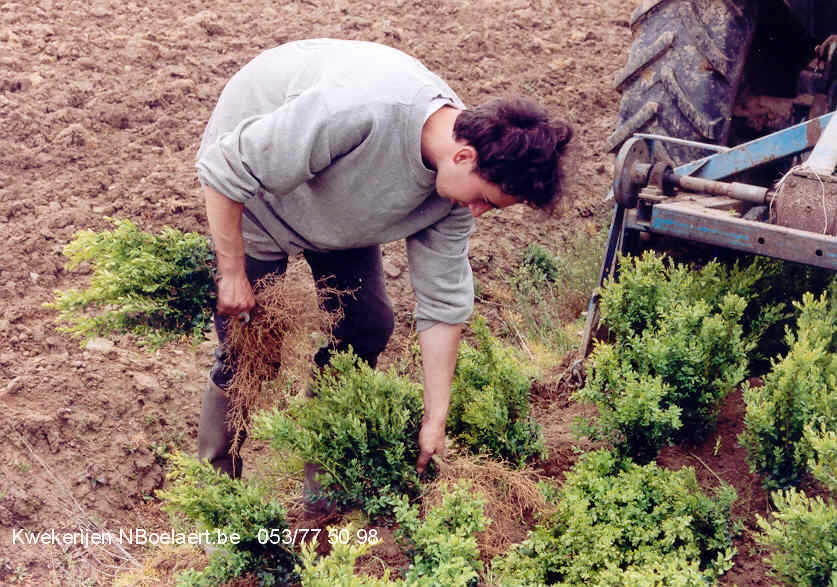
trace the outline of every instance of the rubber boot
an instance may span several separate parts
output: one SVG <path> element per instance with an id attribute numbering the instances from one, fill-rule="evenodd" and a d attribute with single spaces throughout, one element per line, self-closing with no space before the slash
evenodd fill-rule
<path id="1" fill-rule="evenodd" d="M 198 455 L 200 459 L 206 459 L 213 467 L 236 479 L 241 476 L 243 462 L 240 456 L 229 454 L 234 438 L 234 431 L 229 428 L 227 418 L 229 407 L 229 401 L 223 390 L 210 379 L 202 398 L 198 435 Z"/>

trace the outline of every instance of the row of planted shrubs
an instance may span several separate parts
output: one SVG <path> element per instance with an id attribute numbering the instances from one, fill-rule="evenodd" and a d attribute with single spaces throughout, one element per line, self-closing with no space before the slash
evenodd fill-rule
<path id="1" fill-rule="evenodd" d="M 761 386 L 745 386 L 744 394 L 747 409 L 741 442 L 746 446 L 752 467 L 764 475 L 768 487 L 778 489 L 771 495 L 775 510 L 770 517 L 759 517 L 758 522 L 762 531 L 758 538 L 770 551 L 769 558 L 776 577 L 788 585 L 816 586 L 834 584 L 837 580 L 837 433 L 837 280 L 828 291 L 817 298 L 808 292 L 796 306 L 800 314 L 796 325 L 785 332 L 788 351 L 775 359 Z M 810 496 L 797 487 L 803 482 L 812 488 L 811 477 L 820 482 L 819 495 Z"/>
<path id="2" fill-rule="evenodd" d="M 185 514 L 202 528 L 238 533 L 242 541 L 215 553 L 206 569 L 180 574 L 179 585 L 215 585 L 247 573 L 264 585 L 299 583 L 310 587 L 353 586 L 475 586 L 480 580 L 497 586 L 592 585 L 704 585 L 713 581 L 732 566 L 734 529 L 729 510 L 737 495 L 729 485 L 722 485 L 711 498 L 702 492 L 691 467 L 672 472 L 650 463 L 642 466 L 604 449 L 586 454 L 568 475 L 562 487 L 554 494 L 555 512 L 539 523 L 528 539 L 490 562 L 486 569 L 481 561 L 476 535 L 491 522 L 484 514 L 484 498 L 462 480 L 452 489 L 442 488 L 443 501 L 421 516 L 419 507 L 406 495 L 386 497 L 393 521 L 399 526 L 396 536 L 403 549 L 411 554 L 411 563 L 394 578 L 390 568 L 377 578 L 355 572 L 356 561 L 374 545 L 371 541 L 335 540 L 328 556 L 317 556 L 316 544 L 304 544 L 296 552 L 288 546 L 263 544 L 258 535 L 260 527 L 287 528 L 283 509 L 252 481 L 233 480 L 192 459 L 179 457 L 173 461 L 173 487 L 162 494 L 171 510 Z M 355 535 L 356 528 L 351 525 L 331 531 Z"/>
<path id="3" fill-rule="evenodd" d="M 579 560 L 578 573 L 604 582 L 626 580 L 634 563 L 610 551 L 602 565 L 574 554 L 573 547 L 602 548 L 600 541 L 572 543 L 575 538 L 618 535 L 627 526 L 586 528 L 582 522 L 599 505 L 619 511 L 656 499 L 641 491 L 614 505 L 599 495 L 588 501 L 573 483 L 577 476 L 599 475 L 588 490 L 618 482 L 630 488 L 632 475 L 657 475 L 676 487 L 686 482 L 668 473 L 630 463 L 651 461 L 661 447 L 673 442 L 698 439 L 710 429 L 724 396 L 747 375 L 764 374 L 762 383 L 743 385 L 747 411 L 742 440 L 753 468 L 763 474 L 769 487 L 783 490 L 774 495 L 775 515 L 760 522 L 778 577 L 794 584 L 824 584 L 837 572 L 837 510 L 831 498 L 810 498 L 794 487 L 812 474 L 832 493 L 837 487 L 837 396 L 837 315 L 834 285 L 829 296 L 801 295 L 811 285 L 828 281 L 806 269 L 767 262 L 729 269 L 714 262 L 697 271 L 648 254 L 621 264 L 621 277 L 602 291 L 602 321 L 611 337 L 595 349 L 587 385 L 575 397 L 596 404 L 599 416 L 586 430 L 614 446 L 614 454 L 587 457 L 561 490 L 561 502 L 577 508 L 545 522 L 526 543 L 493 568 L 500 579 L 514 569 L 537 583 L 572 582 L 574 570 L 565 567 L 566 560 Z M 371 371 L 346 354 L 315 382 L 319 401 L 294 404 L 287 410 L 261 415 L 258 433 L 280 450 L 320 465 L 329 497 L 344 507 L 359 507 L 371 516 L 394 516 L 401 499 L 417 499 L 423 486 L 414 471 L 416 438 L 421 411 L 420 387 L 403 376 Z M 82 336 L 129 331 L 154 345 L 186 333 L 197 337 L 208 328 L 211 311 L 211 251 L 205 238 L 167 228 L 158 236 L 146 234 L 128 221 L 115 221 L 114 231 L 82 231 L 66 251 L 72 267 L 93 265 L 90 288 L 59 293 L 54 305 L 72 333 Z M 463 450 L 485 453 L 519 467 L 543 454 L 537 424 L 529 417 L 528 392 L 534 372 L 509 349 L 492 338 L 484 323 L 476 321 L 476 346 L 463 345 L 459 358 L 448 430 Z M 281 583 L 312 566 L 311 552 L 301 568 L 297 552 L 264 548 L 252 535 L 257 527 L 283 528 L 284 510 L 251 485 L 218 477 L 204 467 L 187 459 L 174 461 L 168 504 L 205 527 L 235 529 L 245 538 L 234 550 L 226 550 L 203 571 L 183 574 L 186 582 L 209 584 L 247 572 Z M 545 344 L 566 344 L 562 312 L 555 312 L 564 280 L 589 278 L 543 249 L 530 247 L 510 283 L 525 331 Z M 644 572 L 689 575 L 685 567 L 710 578 L 723 570 L 728 552 L 720 540 L 722 526 L 698 529 L 695 547 L 677 551 L 692 553 L 683 560 L 658 551 L 642 554 Z M 644 479 L 644 490 L 656 487 L 654 479 Z M 610 516 L 599 511 L 594 518 L 603 522 Z M 678 534 L 678 549 L 689 540 Z M 652 523 L 649 537 L 662 526 Z M 608 458 L 619 465 L 603 467 Z M 653 541 L 667 545 L 666 536 Z"/>
<path id="4" fill-rule="evenodd" d="M 619 453 L 603 450 L 589 454 L 571 471 L 561 489 L 550 488 L 556 511 L 541 521 L 528 540 L 484 567 L 473 535 L 487 525 L 480 496 L 458 486 L 422 518 L 416 505 L 424 486 L 414 470 L 416 438 L 421 416 L 421 386 L 392 371 L 374 371 L 350 354 L 339 354 L 313 382 L 316 401 L 297 400 L 286 409 L 261 414 L 255 434 L 270 441 L 279 459 L 292 455 L 320 465 L 325 496 L 345 509 L 358 508 L 381 523 L 398 523 L 400 542 L 413 561 L 398 576 L 373 578 L 354 574 L 354 564 L 370 545 L 336 543 L 328 557 L 317 557 L 314 548 L 268 550 L 253 537 L 259 526 L 274 518 L 271 528 L 287 528 L 284 515 L 270 499 L 252 501 L 257 492 L 253 483 L 223 479 L 206 465 L 182 458 L 174 461 L 173 486 L 163 495 L 170 509 L 186 515 L 202 528 L 236 528 L 248 539 L 215 554 L 208 568 L 180 575 L 183 584 L 208 585 L 249 572 L 265 584 L 299 581 L 304 585 L 476 585 L 481 578 L 499 585 L 575 584 L 585 579 L 595 584 L 652 583 L 688 579 L 687 584 L 700 584 L 721 575 L 732 563 L 732 524 L 729 514 L 735 491 L 725 486 L 711 499 L 700 491 L 691 468 L 673 473 L 650 464 L 638 465 Z M 540 430 L 529 414 L 528 392 L 534 373 L 510 348 L 494 338 L 482 320 L 473 322 L 476 345 L 462 344 L 456 370 L 448 433 L 462 450 L 481 453 L 517 467 L 544 455 Z"/>
<path id="5" fill-rule="evenodd" d="M 832 497 L 809 497 L 795 487 L 813 475 L 833 497 L 837 484 L 837 312 L 837 280 L 831 278 L 830 290 L 816 296 L 804 289 L 818 284 L 822 291 L 830 278 L 762 259 L 744 268 L 725 268 L 714 262 L 697 271 L 648 253 L 622 262 L 620 280 L 607 285 L 602 293 L 602 321 L 611 336 L 593 351 L 591 376 L 575 398 L 596 404 L 599 417 L 584 429 L 611 442 L 619 454 L 646 461 L 654 458 L 661 447 L 675 442 L 697 440 L 710 431 L 722 400 L 747 374 L 764 376 L 742 382 L 746 407 L 745 428 L 739 439 L 747 451 L 751 468 L 762 475 L 766 487 L 772 490 L 773 516 L 757 518 L 762 531 L 756 538 L 766 546 L 776 577 L 789 585 L 825 585 L 837 578 L 837 505 Z M 762 359 L 778 349 L 783 349 L 767 362 Z M 766 365 L 765 373 L 756 373 L 759 365 Z"/>

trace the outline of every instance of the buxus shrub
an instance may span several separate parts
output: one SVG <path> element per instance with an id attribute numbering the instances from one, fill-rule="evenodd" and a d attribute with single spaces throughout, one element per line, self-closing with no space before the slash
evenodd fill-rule
<path id="1" fill-rule="evenodd" d="M 795 303 L 800 312 L 795 330 L 787 329 L 786 339 L 789 349 L 787 355 L 773 362 L 772 370 L 766 375 L 762 386 L 744 385 L 744 397 L 746 405 L 745 431 L 739 438 L 748 451 L 748 459 L 752 468 L 764 474 L 768 487 L 785 487 L 796 483 L 807 472 L 809 460 L 813 457 L 812 447 L 805 434 L 806 426 L 819 430 L 837 430 L 837 396 L 833 393 L 837 387 L 837 304 L 834 297 L 824 294 L 817 299 L 810 293 L 804 295 L 801 303 Z"/>
<path id="2" fill-rule="evenodd" d="M 304 545 L 302 551 L 302 563 L 298 568 L 303 584 L 309 587 L 331 587 L 335 585 L 350 587 L 408 586 L 413 587 L 469 587 L 477 584 L 482 567 L 475 534 L 485 529 L 489 521 L 483 513 L 485 500 L 478 494 L 474 495 L 466 481 L 461 481 L 453 488 L 442 487 L 442 502 L 430 508 L 422 518 L 419 506 L 410 503 L 410 499 L 405 495 L 393 499 L 393 509 L 399 525 L 397 536 L 404 544 L 413 561 L 405 571 L 403 579 L 390 580 L 388 571 L 382 579 L 356 574 L 354 570 L 356 560 L 373 546 L 368 542 L 361 544 L 351 541 L 347 543 L 336 542 L 328 556 L 317 558 L 315 545 Z M 355 535 L 351 526 L 348 534 Z"/>
<path id="3" fill-rule="evenodd" d="M 174 454 L 169 462 L 170 468 L 167 478 L 171 485 L 166 491 L 157 491 L 158 496 L 165 501 L 164 509 L 173 514 L 180 514 L 193 522 L 201 533 L 207 532 L 207 536 L 217 549 L 211 556 L 209 566 L 199 571 L 191 569 L 179 574 L 178 584 L 210 587 L 221 584 L 233 578 L 248 574 L 256 576 L 262 585 L 287 585 L 295 578 L 296 554 L 283 544 L 271 544 L 267 529 L 279 533 L 288 528 L 285 510 L 282 505 L 268 497 L 266 491 L 254 483 L 232 478 L 218 471 L 207 463 L 182 454 Z M 234 542 L 229 538 L 238 535 L 238 540 Z M 218 537 L 224 537 L 220 543 Z"/>
<path id="4" fill-rule="evenodd" d="M 375 371 L 349 351 L 333 355 L 329 366 L 315 374 L 312 388 L 315 400 L 299 398 L 286 409 L 261 414 L 256 419 L 256 436 L 267 439 L 279 453 L 290 452 L 319 467 L 323 496 L 341 507 L 358 506 L 372 516 L 388 513 L 390 506 L 389 497 L 405 493 L 416 496 L 420 488 L 420 481 L 415 468 L 418 457 L 417 439 L 422 416 L 422 391 L 419 385 L 391 372 Z"/>
<path id="5" fill-rule="evenodd" d="M 493 584 L 504 586 L 576 585 L 703 585 L 730 569 L 733 555 L 730 509 L 735 499 L 735 489 L 723 484 L 711 498 L 702 492 L 691 467 L 675 471 L 663 469 L 654 464 L 640 465 L 621 459 L 609 451 L 600 450 L 588 454 L 571 470 L 558 493 L 556 511 L 549 520 L 539 525 L 526 540 L 506 555 L 495 559 L 492 564 Z"/>
<path id="6" fill-rule="evenodd" d="M 460 446 L 475 454 L 482 453 L 520 467 L 534 457 L 542 454 L 544 450 L 540 427 L 530 415 L 529 391 L 535 374 L 508 347 L 492 336 L 483 318 L 476 316 L 471 322 L 477 341 L 476 348 L 463 341 L 460 345 L 453 382 L 448 420 L 448 432 Z"/>
<path id="7" fill-rule="evenodd" d="M 795 488 L 774 492 L 772 499 L 775 509 L 768 520 L 758 515 L 758 524 L 761 530 L 756 536 L 757 540 L 769 548 L 768 560 L 773 570 L 772 574 L 786 585 L 797 587 L 815 587 L 837 584 L 837 507 L 832 500 L 826 500 L 821 497 L 809 497 Z"/>
<path id="8" fill-rule="evenodd" d="M 406 496 L 401 496 L 394 509 L 399 528 L 397 535 L 407 546 L 407 550 L 413 560 L 405 575 L 405 584 L 418 587 L 422 586 L 431 587 L 442 585 L 453 587 L 477 585 L 482 565 L 479 559 L 480 554 L 475 534 L 484 530 L 490 521 L 484 515 L 485 499 L 482 495 L 473 493 L 467 481 L 460 481 L 452 490 L 445 486 L 441 486 L 442 502 L 430 509 L 422 519 L 419 507 L 411 504 Z"/>
<path id="9" fill-rule="evenodd" d="M 723 270 L 715 263 L 696 271 L 646 252 L 640 257 L 622 259 L 620 281 L 611 281 L 603 288 L 601 300 L 602 323 L 610 332 L 612 340 L 598 343 L 591 356 L 592 369 L 585 386 L 575 394 L 574 398 L 595 403 L 600 415 L 591 433 L 609 439 L 623 453 L 642 461 L 652 459 L 660 447 L 675 440 L 700 438 L 714 421 L 719 405 L 726 395 L 744 376 L 749 344 L 743 340 L 741 319 L 748 301 L 731 290 Z"/>
<path id="10" fill-rule="evenodd" d="M 214 257 L 210 241 L 198 233 L 185 233 L 167 226 L 157 235 L 142 231 L 130 220 L 112 220 L 115 229 L 98 232 L 87 230 L 78 232 L 63 252 L 69 258 L 68 269 L 74 269 L 87 262 L 93 270 L 89 285 L 85 290 L 73 289 L 56 292 L 56 300 L 48 306 L 59 311 L 59 321 L 68 323 L 60 329 L 85 339 L 100 335 L 127 333 L 135 334 L 140 341 L 154 345 L 185 336 L 200 338 L 211 326 L 214 290 L 212 281 Z"/>

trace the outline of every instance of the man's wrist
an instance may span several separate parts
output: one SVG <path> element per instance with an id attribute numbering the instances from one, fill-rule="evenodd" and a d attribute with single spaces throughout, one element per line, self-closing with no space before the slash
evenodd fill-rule
<path id="1" fill-rule="evenodd" d="M 422 418 L 422 426 L 429 427 L 434 427 L 444 429 L 446 425 L 447 415 L 429 414 L 425 413 Z"/>

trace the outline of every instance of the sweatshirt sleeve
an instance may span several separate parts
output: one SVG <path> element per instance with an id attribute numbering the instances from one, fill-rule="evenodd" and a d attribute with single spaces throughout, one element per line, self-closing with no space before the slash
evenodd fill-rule
<path id="1" fill-rule="evenodd" d="M 232 200 L 243 202 L 263 190 L 279 195 L 289 193 L 327 167 L 337 158 L 350 151 L 368 136 L 372 128 L 372 120 L 362 112 L 331 112 L 320 90 L 315 88 L 305 91 L 270 113 L 243 119 L 232 131 L 222 134 L 204 149 L 196 164 L 201 183 L 212 187 Z"/>
<path id="2" fill-rule="evenodd" d="M 474 302 L 473 278 L 468 256 L 468 240 L 474 228 L 474 220 L 467 208 L 455 207 L 450 214 L 435 224 L 407 238 L 406 242 L 411 281 L 414 288 L 417 300 L 415 313 L 418 331 L 423 331 L 439 322 L 457 324 L 466 322 L 472 313 Z"/>

